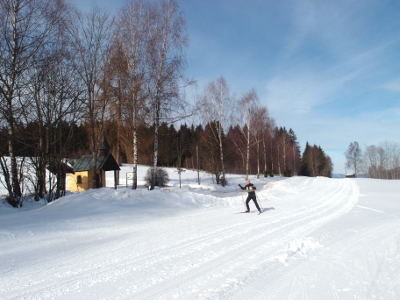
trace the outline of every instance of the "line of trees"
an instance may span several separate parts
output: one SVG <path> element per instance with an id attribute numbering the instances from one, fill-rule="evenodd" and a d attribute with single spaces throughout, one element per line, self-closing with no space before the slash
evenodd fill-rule
<path id="1" fill-rule="evenodd" d="M 355 176 L 363 172 L 367 174 L 369 178 L 386 179 L 400 179 L 400 146 L 398 143 L 385 141 L 380 143 L 378 146 L 374 145 L 367 145 L 364 150 L 359 146 L 358 142 L 351 142 L 345 153 L 346 161 L 346 168 L 354 172 Z"/>
<path id="2" fill-rule="evenodd" d="M 185 52 L 188 42 L 185 20 L 176 0 L 160 0 L 156 1 L 132 0 L 126 3 L 115 18 L 95 5 L 87 12 L 81 12 L 63 0 L 0 0 L 0 132 L 0 159 L 1 181 L 8 191 L 7 201 L 16 208 L 22 205 L 27 174 L 22 167 L 28 161 L 35 175 L 30 179 L 35 199 L 45 198 L 50 201 L 63 195 L 62 175 L 65 171 L 64 159 L 86 153 L 92 154 L 92 167 L 95 171 L 99 143 L 104 135 L 113 147 L 113 153 L 117 161 L 132 163 L 134 176 L 132 188 L 137 188 L 137 164 L 142 163 L 153 165 L 153 182 L 155 183 L 157 165 L 199 168 L 215 174 L 216 182 L 224 186 L 227 172 L 251 174 L 282 174 L 287 176 L 298 175 L 301 169 L 300 149 L 294 131 L 276 127 L 265 106 L 260 105 L 257 93 L 252 89 L 239 98 L 232 94 L 225 79 L 221 77 L 207 85 L 202 93 L 189 104 L 186 89 L 194 83 L 184 77 Z M 183 125 L 177 130 L 171 125 L 188 117 L 198 117 L 197 125 Z M 310 176 L 322 175 L 311 171 Z M 45 169 L 52 169 L 51 175 Z"/>
<path id="3" fill-rule="evenodd" d="M 222 132 L 222 141 L 224 152 L 225 171 L 229 173 L 244 174 L 257 174 L 257 176 L 273 176 L 277 174 L 288 176 L 302 175 L 309 176 L 331 176 L 331 167 L 330 157 L 324 154 L 321 147 L 307 145 L 301 157 L 296 135 L 292 129 L 288 130 L 284 127 L 276 127 L 272 118 L 266 118 L 263 123 L 259 118 L 253 122 L 264 125 L 247 136 L 247 126 L 231 125 L 226 133 Z M 157 166 L 199 169 L 212 173 L 217 183 L 222 185 L 222 165 L 218 141 L 213 134 L 218 127 L 215 122 L 208 122 L 205 126 L 181 124 L 177 129 L 174 125 L 163 122 L 159 129 L 159 153 Z M 119 157 L 119 162 L 133 163 L 135 159 L 133 155 L 132 146 L 130 142 L 132 131 L 129 123 L 118 124 L 118 120 L 113 119 L 103 123 L 103 133 L 107 140 L 113 147 L 111 151 L 115 157 Z M 86 122 L 79 126 L 66 124 L 63 125 L 62 139 L 71 136 L 70 143 L 66 145 L 69 161 L 72 162 L 85 154 L 90 154 L 90 125 Z M 137 129 L 137 164 L 153 165 L 154 127 L 141 121 Z M 28 157 L 32 158 L 36 156 L 39 126 L 37 123 L 30 123 L 25 126 L 18 127 L 21 137 L 20 143 L 16 155 L 20 157 Z M 4 127 L 0 132 L 0 140 L 4 140 L 6 133 Z M 0 151 L 7 152 L 6 145 L 0 144 Z"/>

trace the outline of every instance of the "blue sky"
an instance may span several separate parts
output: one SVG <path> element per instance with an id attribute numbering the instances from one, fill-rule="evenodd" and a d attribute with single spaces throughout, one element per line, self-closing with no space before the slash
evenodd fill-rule
<path id="1" fill-rule="evenodd" d="M 232 92 L 238 96 L 254 88 L 258 93 L 261 104 L 268 108 L 270 116 L 276 120 L 276 125 L 294 129 L 303 152 L 306 142 L 319 145 L 332 158 L 335 173 L 344 173 L 344 153 L 351 142 L 357 141 L 361 147 L 387 141 L 400 142 L 400 1 L 378 0 L 216 0 L 177 0 L 186 18 L 190 44 L 186 52 L 188 65 L 185 73 L 197 81 L 199 92 L 203 91 L 205 85 L 221 76 L 225 77 Z M 98 4 L 115 13 L 127 1 L 117 0 L 96 0 Z M 91 1 L 71 0 L 82 7 Z"/>

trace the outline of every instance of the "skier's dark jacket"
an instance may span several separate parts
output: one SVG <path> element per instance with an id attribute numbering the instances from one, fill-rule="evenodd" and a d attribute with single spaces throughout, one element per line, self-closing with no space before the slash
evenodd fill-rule
<path id="1" fill-rule="evenodd" d="M 243 190 L 247 190 L 248 194 L 248 196 L 255 196 L 255 193 L 256 187 L 251 183 L 243 187 L 239 184 L 240 188 Z"/>

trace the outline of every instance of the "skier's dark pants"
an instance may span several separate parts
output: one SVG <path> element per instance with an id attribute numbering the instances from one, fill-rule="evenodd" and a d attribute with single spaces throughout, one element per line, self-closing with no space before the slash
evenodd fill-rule
<path id="1" fill-rule="evenodd" d="M 260 208 L 257 202 L 256 197 L 255 195 L 249 195 L 246 200 L 246 205 L 247 211 L 250 211 L 249 204 L 250 200 L 253 200 L 257 209 L 258 209 L 259 212 L 260 210 Z"/>

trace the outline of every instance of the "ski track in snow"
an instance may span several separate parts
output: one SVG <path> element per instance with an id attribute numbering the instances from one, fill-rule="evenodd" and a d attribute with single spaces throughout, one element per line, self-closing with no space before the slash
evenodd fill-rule
<path id="1" fill-rule="evenodd" d="M 305 288 L 304 282 L 310 279 L 297 279 L 299 268 L 310 268 L 315 272 L 314 264 L 307 263 L 306 257 L 314 251 L 324 251 L 324 246 L 309 236 L 323 225 L 340 217 L 356 205 L 359 193 L 358 188 L 351 180 L 334 180 L 323 178 L 293 178 L 266 187 L 257 193 L 265 210 L 263 215 L 249 214 L 231 214 L 239 208 L 216 207 L 209 209 L 191 210 L 186 213 L 162 217 L 158 220 L 154 219 L 128 222 L 124 220 L 109 227 L 105 223 L 102 236 L 97 235 L 88 228 L 79 228 L 79 224 L 69 232 L 49 232 L 44 235 L 42 245 L 36 245 L 38 253 L 34 253 L 30 264 L 21 265 L 15 262 L 10 270 L 1 270 L 1 279 L 0 295 L 6 295 L 3 299 L 317 299 L 311 295 L 312 290 Z M 65 244 L 65 251 L 60 253 L 50 250 L 55 238 L 57 243 Z M 10 242 L 11 249 L 24 249 L 24 245 Z M 68 240 L 75 241 L 78 234 L 83 244 L 70 245 Z M 287 265 L 304 262 L 297 267 L 288 268 Z M 358 276 L 348 271 L 348 277 Z M 323 266 L 316 270 L 323 274 Z M 334 285 L 327 289 L 337 291 Z M 337 299 L 336 295 L 331 295 L 331 299 Z M 298 294 L 292 298 L 294 290 Z M 331 284 L 328 279 L 327 286 Z"/>

